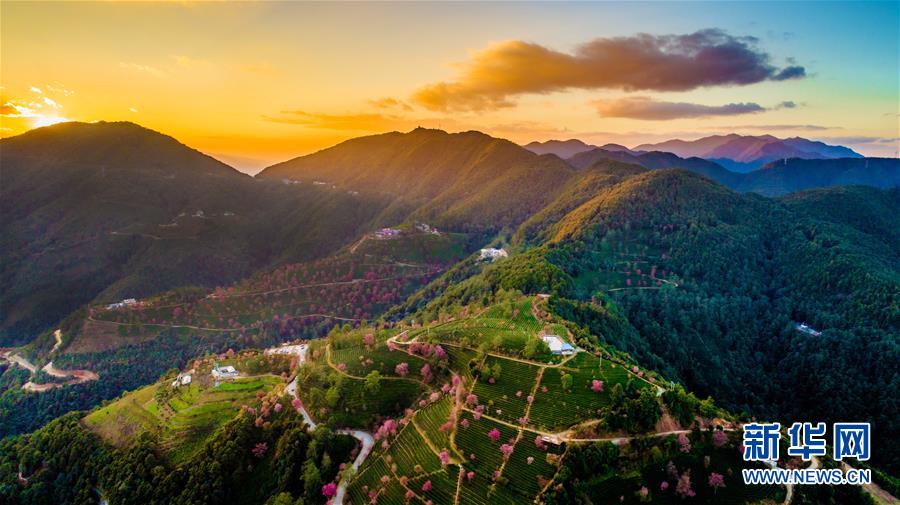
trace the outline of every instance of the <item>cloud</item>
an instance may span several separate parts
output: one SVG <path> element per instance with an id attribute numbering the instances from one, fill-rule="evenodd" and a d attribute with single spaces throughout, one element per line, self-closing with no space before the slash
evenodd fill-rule
<path id="1" fill-rule="evenodd" d="M 496 43 L 474 54 L 468 62 L 461 64 L 462 72 L 457 80 L 430 84 L 418 89 L 411 99 L 429 110 L 466 110 L 475 111 L 511 107 L 515 96 L 527 93 L 547 93 L 572 89 L 621 89 L 627 91 L 684 91 L 709 86 L 747 85 L 768 80 L 798 79 L 805 76 L 805 68 L 795 65 L 780 69 L 771 64 L 769 54 L 757 48 L 758 39 L 751 37 L 736 37 L 717 29 L 707 29 L 690 34 L 678 35 L 660 35 L 640 34 L 628 37 L 598 38 L 578 46 L 573 53 L 565 53 L 533 43 L 515 40 Z"/>
<path id="2" fill-rule="evenodd" d="M 31 86 L 29 90 L 37 94 L 43 94 L 43 91 L 39 88 L 35 86 Z"/>
<path id="3" fill-rule="evenodd" d="M 805 68 L 801 66 L 790 66 L 783 69 L 770 78 L 775 81 L 780 81 L 796 79 L 802 78 L 806 76 Z"/>
<path id="4" fill-rule="evenodd" d="M 798 104 L 793 101 L 783 101 L 778 104 L 775 108 L 776 109 L 793 109 L 799 106 L 798 105 Z"/>
<path id="5" fill-rule="evenodd" d="M 845 144 L 868 145 L 892 145 L 900 147 L 900 137 L 886 137 L 864 136 L 845 136 L 841 137 L 836 137 L 822 138 L 821 141 L 833 144 Z"/>
<path id="6" fill-rule="evenodd" d="M 767 125 L 747 125 L 728 127 L 732 130 L 747 130 L 764 131 L 789 130 L 812 131 L 819 131 L 841 129 L 841 127 L 826 126 L 809 124 L 769 124 Z M 719 131 L 724 128 L 720 126 L 709 126 L 704 129 Z"/>
<path id="7" fill-rule="evenodd" d="M 8 101 L 4 101 L 0 107 L 0 116 L 12 118 L 30 118 L 39 117 L 38 112 L 34 108 L 34 104 L 29 103 L 27 104 L 10 100 Z"/>
<path id="8" fill-rule="evenodd" d="M 383 131 L 406 127 L 410 122 L 398 116 L 375 113 L 343 114 L 324 114 L 297 110 L 293 111 L 283 111 L 280 116 L 262 116 L 266 120 L 272 122 L 298 125 L 318 129 L 364 131 Z"/>
<path id="9" fill-rule="evenodd" d="M 47 105 L 52 107 L 58 109 L 62 107 L 60 104 L 48 97 L 43 97 L 43 102 Z"/>
<path id="10" fill-rule="evenodd" d="M 400 108 L 406 111 L 411 111 L 412 107 L 404 101 L 391 97 L 384 97 L 384 98 L 369 100 L 368 103 L 372 106 L 379 109 L 387 109 Z"/>
<path id="11" fill-rule="evenodd" d="M 126 62 L 120 62 L 119 64 L 120 68 L 127 70 L 150 74 L 151 75 L 158 78 L 163 78 L 167 77 L 167 73 L 164 71 L 159 69 L 152 66 L 134 63 Z"/>
<path id="12" fill-rule="evenodd" d="M 597 100 L 592 103 L 603 117 L 614 117 L 647 120 L 668 120 L 684 118 L 693 118 L 717 116 L 730 116 L 763 112 L 768 109 L 754 102 L 740 103 L 731 103 L 723 105 L 706 105 L 693 103 L 658 101 L 648 97 L 628 97 L 614 100 Z"/>

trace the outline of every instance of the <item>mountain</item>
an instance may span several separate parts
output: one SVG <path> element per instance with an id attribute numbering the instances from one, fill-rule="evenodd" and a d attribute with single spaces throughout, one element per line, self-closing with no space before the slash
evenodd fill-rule
<path id="1" fill-rule="evenodd" d="M 624 146 L 619 144 L 608 143 L 600 146 L 600 150 L 601 149 L 614 152 L 618 151 L 622 151 L 631 152 L 631 150 Z"/>
<path id="2" fill-rule="evenodd" d="M 258 179 L 290 179 L 307 184 L 330 184 L 346 190 L 376 192 L 396 199 L 393 209 L 402 206 L 411 218 L 458 230 L 498 231 L 501 227 L 516 225 L 547 204 L 572 174 L 573 170 L 556 156 L 535 154 L 507 140 L 494 138 L 479 132 L 448 133 L 440 130 L 418 128 L 406 133 L 395 132 L 352 139 L 318 152 L 271 166 L 257 175 Z"/>
<path id="3" fill-rule="evenodd" d="M 900 186 L 900 159 L 890 158 L 795 159 L 771 162 L 739 179 L 734 187 L 742 191 L 754 192 L 769 196 L 776 196 L 812 188 L 821 188 L 851 185 L 866 185 L 879 188 L 890 188 Z"/>
<path id="4" fill-rule="evenodd" d="M 511 248 L 522 252 L 494 266 L 435 291 L 434 299 L 395 308 L 395 317 L 437 318 L 458 299 L 481 299 L 484 294 L 518 289 L 526 293 L 550 293 L 554 314 L 585 326 L 598 342 L 628 353 L 641 363 L 679 381 L 701 396 L 710 395 L 727 408 L 787 422 L 812 417 L 829 422 L 851 417 L 869 419 L 893 441 L 900 428 L 893 413 L 894 395 L 899 393 L 893 365 L 900 357 L 900 320 L 896 310 L 900 288 L 900 259 L 896 243 L 897 191 L 862 187 L 815 190 L 777 200 L 737 193 L 696 174 L 681 170 L 652 170 L 637 173 L 610 185 L 597 184 L 595 193 L 563 192 L 546 220 L 528 220 L 513 237 Z M 900 445 L 889 442 L 877 463 L 894 469 Z M 838 394 L 855 400 L 838 408 L 824 399 Z M 814 337 L 795 329 L 803 321 L 822 333 Z M 801 398 L 781 385 L 790 383 L 804 392 Z M 816 380 L 808 379 L 809 370 L 817 370 Z"/>
<path id="5" fill-rule="evenodd" d="M 557 140 L 550 140 L 543 142 L 534 141 L 523 146 L 526 149 L 537 154 L 554 154 L 563 159 L 569 158 L 576 154 L 593 149 L 596 147 L 585 143 L 577 139 L 570 139 L 565 141 Z"/>
<path id="6" fill-rule="evenodd" d="M 740 459 L 737 416 L 691 394 L 612 347 L 591 341 L 580 324 L 553 315 L 548 299 L 510 292 L 491 296 L 484 305 L 457 307 L 449 318 L 420 325 L 388 324 L 336 329 L 328 337 L 266 353 L 255 350 L 195 357 L 189 370 L 171 370 L 160 379 L 89 412 L 68 414 L 29 434 L 0 442 L 0 498 L 5 503 L 83 503 L 99 499 L 113 503 L 259 504 L 330 503 L 403 503 L 413 500 L 440 505 L 459 503 L 576 503 L 572 496 L 619 496 L 666 478 L 667 486 L 686 476 L 702 483 L 716 471 L 724 487 L 697 486 L 697 502 L 716 500 L 738 504 L 783 501 L 786 491 L 778 487 L 744 485 L 740 469 L 762 467 Z M 556 355 L 541 337 L 544 327 L 555 332 L 557 341 L 579 342 L 572 355 Z M 241 377 L 217 381 L 210 376 L 218 366 L 241 370 Z M 674 477 L 659 473 L 669 459 L 678 462 Z M 596 479 L 597 465 L 603 464 L 606 478 Z M 715 422 L 718 434 L 703 427 Z"/>
<path id="7" fill-rule="evenodd" d="M 652 144 L 643 144 L 634 148 L 635 151 L 661 151 L 670 152 L 682 157 L 698 157 L 712 160 L 731 170 L 739 172 L 748 172 L 774 160 L 789 158 L 816 159 L 845 158 L 861 158 L 862 156 L 851 149 L 841 146 L 834 146 L 797 137 L 786 139 L 779 139 L 771 135 L 755 136 L 745 136 L 732 134 L 706 137 L 692 141 L 673 140 Z"/>
<path id="8" fill-rule="evenodd" d="M 667 153 L 599 149 L 573 156 L 570 164 L 476 132 L 455 134 L 423 129 L 359 138 L 270 168 L 254 180 L 165 136 L 127 123 L 63 124 L 1 141 L 4 174 L 2 239 L 5 338 L 24 341 L 30 327 L 42 331 L 29 345 L 6 351 L 0 360 L 0 503 L 322 503 L 336 495 L 346 503 L 606 503 L 679 502 L 687 484 L 698 502 L 749 503 L 794 501 L 827 505 L 870 503 L 859 486 L 745 486 L 741 478 L 740 425 L 750 421 L 870 421 L 878 443 L 869 462 L 879 485 L 891 490 L 900 459 L 897 364 L 900 360 L 898 189 L 855 186 L 813 189 L 776 198 L 735 191 L 710 179 L 723 168 L 710 161 Z M 758 191 L 773 193 L 872 175 L 872 183 L 891 183 L 897 160 L 783 160 L 750 174 L 733 174 L 735 186 L 759 178 Z M 505 248 L 506 256 L 485 262 L 476 251 L 488 245 Z M 240 376 L 216 381 L 215 365 L 236 367 Z M 799 458 L 781 458 L 780 467 L 803 467 Z M 140 299 L 129 306 L 107 305 L 127 296 Z M 825 456 L 823 468 L 840 466 Z"/>
<path id="9" fill-rule="evenodd" d="M 601 160 L 611 160 L 639 165 L 650 169 L 681 168 L 707 177 L 735 190 L 743 192 L 753 192 L 768 196 L 777 196 L 807 189 L 849 185 L 867 185 L 880 188 L 889 188 L 900 185 L 900 160 L 891 158 L 866 158 L 814 159 L 810 160 L 793 158 L 769 163 L 760 168 L 747 173 L 733 172 L 712 161 L 698 157 L 682 158 L 672 153 L 658 151 L 638 152 L 608 151 L 600 148 L 580 153 L 566 161 L 576 169 L 584 169 Z"/>
<path id="10" fill-rule="evenodd" d="M 5 288 L 0 297 L 0 343 L 25 342 L 97 296 L 106 301 L 143 296 L 174 287 L 189 285 L 216 286 L 242 277 L 277 260 L 313 258 L 336 249 L 357 235 L 386 202 L 316 187 L 301 187 L 254 179 L 171 138 L 132 123 L 94 123 L 65 123 L 35 130 L 0 141 L 3 183 L 0 187 L 0 253 L 4 259 L 0 279 Z"/>
<path id="11" fill-rule="evenodd" d="M 736 187 L 741 178 L 739 174 L 730 171 L 711 161 L 696 157 L 682 158 L 672 153 L 658 151 L 644 152 L 637 152 L 625 150 L 616 150 L 612 151 L 601 148 L 580 153 L 568 159 L 568 163 L 577 169 L 581 169 L 591 166 L 601 160 L 606 159 L 643 166 L 649 169 L 680 168 L 703 175 L 729 187 Z"/>

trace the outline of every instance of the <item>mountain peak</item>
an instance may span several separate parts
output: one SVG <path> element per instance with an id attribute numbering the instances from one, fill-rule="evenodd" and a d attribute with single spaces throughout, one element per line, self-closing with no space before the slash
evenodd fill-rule
<path id="1" fill-rule="evenodd" d="M 673 140 L 652 144 L 644 144 L 636 147 L 635 151 L 648 151 L 653 150 L 670 152 L 682 157 L 697 157 L 715 161 L 734 171 L 743 172 L 754 170 L 771 161 L 786 158 L 819 159 L 846 158 L 858 158 L 862 156 L 845 146 L 835 146 L 798 137 L 780 139 L 772 135 L 746 136 L 732 133 L 727 135 L 716 135 L 705 137 L 691 141 Z"/>
<path id="2" fill-rule="evenodd" d="M 582 152 L 589 151 L 597 147 L 585 143 L 578 139 L 570 139 L 566 140 L 550 140 L 543 142 L 534 141 L 522 147 L 537 154 L 554 154 L 563 159 L 569 158 Z"/>
<path id="3" fill-rule="evenodd" d="M 67 122 L 34 129 L 16 136 L 2 139 L 4 166 L 18 166 L 17 160 L 27 156 L 32 171 L 42 166 L 55 166 L 59 169 L 90 171 L 103 170 L 132 171 L 161 171 L 168 172 L 188 170 L 195 170 L 222 175 L 244 175 L 233 168 L 201 152 L 187 146 L 170 136 L 129 121 Z"/>

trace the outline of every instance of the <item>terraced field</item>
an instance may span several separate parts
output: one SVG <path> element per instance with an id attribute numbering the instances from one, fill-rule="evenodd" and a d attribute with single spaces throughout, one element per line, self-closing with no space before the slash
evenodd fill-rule
<path id="1" fill-rule="evenodd" d="M 122 399 L 96 410 L 84 418 L 83 424 L 112 444 L 120 447 L 126 445 L 138 435 L 145 432 L 156 433 L 160 438 L 161 446 L 174 464 L 193 454 L 217 428 L 235 416 L 243 404 L 252 403 L 258 392 L 268 392 L 282 380 L 272 376 L 261 376 L 252 378 L 240 379 L 214 387 L 202 387 L 196 383 L 179 388 L 178 392 L 162 404 L 158 403 L 156 393 L 158 389 L 171 387 L 168 381 L 155 384 L 126 395 Z"/>
<path id="2" fill-rule="evenodd" d="M 435 447 L 441 450 L 452 450 L 451 436 L 452 428 L 448 429 L 446 426 L 450 415 L 451 407 L 451 397 L 446 395 L 443 399 L 424 408 L 416 411 L 413 421 L 418 429 L 425 434 Z M 457 455 L 460 460 L 461 456 Z"/>
<path id="3" fill-rule="evenodd" d="M 520 357 L 527 341 L 538 337 L 544 324 L 532 315 L 532 298 L 525 298 L 520 300 L 493 306 L 479 315 L 417 330 L 410 333 L 412 337 L 421 336 L 439 341 L 459 344 L 465 347 L 475 347 L 485 342 L 493 351 Z M 554 357 L 550 353 L 532 358 L 541 361 L 553 361 Z"/>
<path id="4" fill-rule="evenodd" d="M 401 351 L 392 351 L 382 342 L 368 347 L 360 345 L 332 350 L 332 361 L 336 364 L 344 363 L 347 373 L 358 376 L 364 376 L 375 369 L 384 376 L 397 376 L 396 366 L 401 363 L 407 363 L 411 372 L 417 373 L 418 369 L 424 364 L 424 360 L 419 357 L 410 355 Z"/>
<path id="5" fill-rule="evenodd" d="M 534 426 L 551 431 L 561 430 L 582 421 L 599 417 L 600 409 L 609 404 L 609 390 L 616 384 L 625 384 L 631 380 L 637 388 L 653 387 L 649 384 L 635 377 L 621 366 L 606 359 L 601 359 L 588 353 L 579 353 L 562 367 L 554 369 L 550 368 L 545 370 L 531 410 L 530 421 Z M 572 378 L 572 387 L 569 391 L 562 387 L 562 374 L 569 374 Z M 596 392 L 591 389 L 592 381 L 596 379 L 603 382 L 603 392 Z"/>
<path id="6" fill-rule="evenodd" d="M 480 403 L 487 406 L 486 412 L 493 416 L 514 424 L 524 416 L 528 403 L 527 399 L 534 387 L 540 367 L 518 361 L 489 356 L 485 361 L 486 366 L 493 367 L 499 365 L 501 372 L 499 377 L 492 384 L 482 378 L 476 383 L 473 391 L 478 397 Z"/>

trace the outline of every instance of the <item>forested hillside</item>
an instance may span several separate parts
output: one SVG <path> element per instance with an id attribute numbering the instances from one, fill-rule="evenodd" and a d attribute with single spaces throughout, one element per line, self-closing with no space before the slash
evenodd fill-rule
<path id="1" fill-rule="evenodd" d="M 518 236 L 539 246 L 459 283 L 426 307 L 422 299 L 399 312 L 422 310 L 430 318 L 461 300 L 477 299 L 486 291 L 515 288 L 534 293 L 551 292 L 561 295 L 555 306 L 560 315 L 588 326 L 596 336 L 632 354 L 638 361 L 678 379 L 701 396 L 712 395 L 731 409 L 785 421 L 813 418 L 828 422 L 852 418 L 872 421 L 882 441 L 878 464 L 892 466 L 897 461 L 897 410 L 900 319 L 898 254 L 892 231 L 882 233 L 899 211 L 895 191 L 870 189 L 830 190 L 792 196 L 785 204 L 756 196 L 738 194 L 693 174 L 680 171 L 651 171 L 598 191 L 597 195 L 574 207 L 564 218 L 547 220 L 548 232 L 536 235 L 525 226 Z M 816 336 L 796 330 L 803 321 L 822 334 Z M 859 217 L 852 217 L 840 210 L 848 205 L 859 205 Z M 545 245 L 534 238 L 549 237 Z"/>
<path id="2" fill-rule="evenodd" d="M 130 123 L 64 123 L 2 140 L 0 150 L 4 184 L 0 185 L 0 254 L 3 258 L 0 281 L 5 287 L 0 295 L 0 345 L 24 344 L 83 304 L 98 298 L 107 302 L 145 296 L 174 287 L 198 285 L 212 287 L 237 280 L 275 262 L 308 260 L 333 252 L 368 228 L 372 216 L 387 205 L 387 201 L 321 188 L 255 180 L 166 136 Z"/>
<path id="3" fill-rule="evenodd" d="M 264 179 L 288 178 L 309 183 L 333 184 L 347 190 L 362 191 L 369 190 L 387 194 L 396 199 L 395 205 L 410 205 L 413 209 L 412 218 L 463 231 L 479 231 L 498 232 L 503 226 L 515 226 L 548 204 L 573 173 L 572 169 L 555 155 L 539 156 L 508 141 L 473 131 L 452 134 L 439 130 L 418 128 L 407 133 L 396 132 L 352 139 L 330 148 L 269 167 L 256 177 Z"/>

